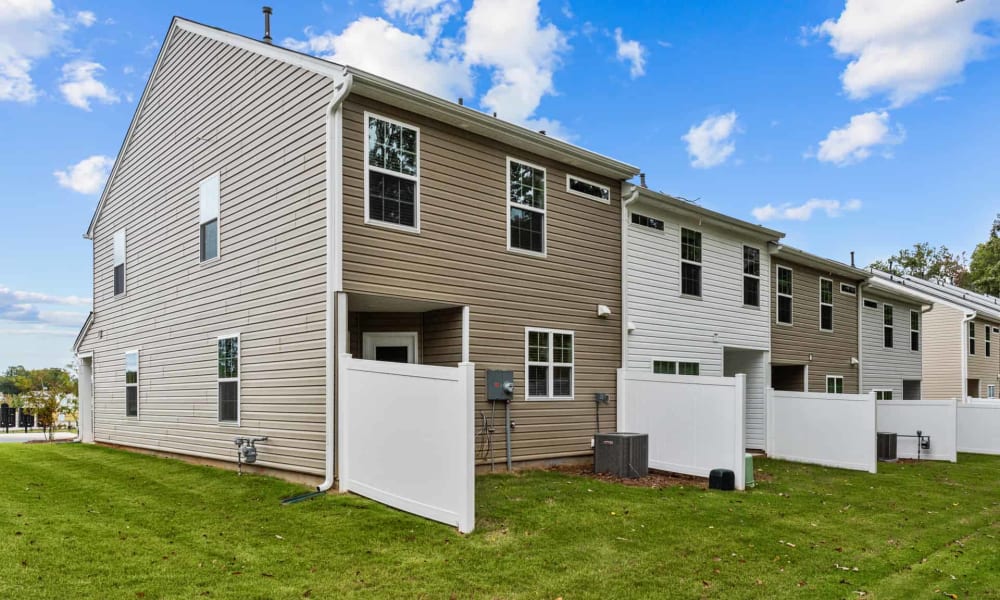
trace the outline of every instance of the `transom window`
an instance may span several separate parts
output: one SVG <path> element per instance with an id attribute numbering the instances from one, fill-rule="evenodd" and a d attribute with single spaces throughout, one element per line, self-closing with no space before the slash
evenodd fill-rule
<path id="1" fill-rule="evenodd" d="M 518 250 L 541 254 L 545 254 L 546 234 L 546 169 L 508 158 L 507 202 L 509 219 L 508 226 L 508 249 Z"/>
<path id="2" fill-rule="evenodd" d="M 833 292 L 834 288 L 832 280 L 820 278 L 820 329 L 826 331 L 833 331 Z"/>
<path id="3" fill-rule="evenodd" d="M 681 232 L 681 293 L 685 295 L 700 297 L 702 293 L 702 233 L 682 227 Z"/>
<path id="4" fill-rule="evenodd" d="M 204 181 L 199 186 L 200 258 L 202 262 L 217 258 L 219 253 L 220 177 L 217 173 Z"/>
<path id="5" fill-rule="evenodd" d="M 884 389 L 882 390 L 872 390 L 875 394 L 877 400 L 893 400 L 893 390 Z"/>
<path id="6" fill-rule="evenodd" d="M 585 196 L 597 200 L 606 204 L 610 204 L 610 188 L 572 175 L 567 175 L 567 191 L 579 195 Z"/>
<path id="7" fill-rule="evenodd" d="M 976 335 L 975 326 L 975 322 L 968 322 L 968 335 L 969 355 L 976 355 L 976 341 L 975 337 Z"/>
<path id="8" fill-rule="evenodd" d="M 870 300 L 864 300 L 863 303 L 864 307 L 874 309 L 878 309 L 879 305 L 877 302 Z"/>
<path id="9" fill-rule="evenodd" d="M 883 344 L 885 348 L 894 348 L 894 340 L 893 333 L 894 329 L 893 318 L 893 306 L 888 304 L 883 304 Z"/>
<path id="10" fill-rule="evenodd" d="M 748 246 L 743 246 L 743 304 L 748 306 L 760 307 L 760 249 Z"/>
<path id="11" fill-rule="evenodd" d="M 828 376 L 826 378 L 826 383 L 827 393 L 834 394 L 844 394 L 844 380 L 843 376 Z"/>
<path id="12" fill-rule="evenodd" d="M 218 337 L 217 348 L 218 395 L 218 421 L 223 422 L 238 423 L 239 419 L 240 385 L 240 339 L 238 334 Z"/>
<path id="13" fill-rule="evenodd" d="M 783 324 L 793 324 L 792 312 L 793 304 L 793 273 L 791 269 L 781 266 L 777 266 L 777 283 L 776 288 L 777 294 L 777 322 Z"/>
<path id="14" fill-rule="evenodd" d="M 661 231 L 664 231 L 664 221 L 633 212 L 631 216 L 631 223 L 640 225 Z"/>
<path id="15" fill-rule="evenodd" d="M 125 352 L 125 412 L 126 416 L 138 416 L 139 356 L 138 351 Z"/>
<path id="16" fill-rule="evenodd" d="M 126 292 L 126 233 L 124 228 L 115 232 L 113 236 L 113 292 L 115 296 L 122 295 Z"/>
<path id="17" fill-rule="evenodd" d="M 920 351 L 920 311 L 910 310 L 910 343 L 912 351 Z"/>
<path id="18" fill-rule="evenodd" d="M 387 118 L 366 113 L 367 133 L 365 138 L 366 184 L 366 222 L 393 226 L 419 232 L 419 129 Z"/>
<path id="19" fill-rule="evenodd" d="M 574 333 L 570 331 L 539 329 L 526 329 L 526 353 L 527 395 L 528 399 L 572 399 L 574 391 Z"/>
<path id="20" fill-rule="evenodd" d="M 696 362 L 654 360 L 652 364 L 654 373 L 658 374 L 679 375 L 687 375 L 698 376 L 700 373 L 700 364 Z"/>
<path id="21" fill-rule="evenodd" d="M 857 290 L 856 286 L 844 283 L 840 284 L 840 292 L 847 295 L 855 296 Z"/>

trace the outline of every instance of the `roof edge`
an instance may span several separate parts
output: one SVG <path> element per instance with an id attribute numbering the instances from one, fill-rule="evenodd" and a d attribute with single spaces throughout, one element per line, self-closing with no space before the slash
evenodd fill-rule
<path id="1" fill-rule="evenodd" d="M 623 195 L 636 192 L 639 203 L 644 200 L 665 205 L 671 208 L 695 214 L 704 219 L 708 219 L 725 228 L 734 229 L 748 233 L 759 239 L 775 242 L 785 237 L 785 233 L 743 220 L 661 192 L 654 191 L 644 187 L 629 184 L 623 191 Z"/>
<path id="2" fill-rule="evenodd" d="M 866 270 L 851 266 L 841 262 L 816 255 L 794 247 L 782 244 L 776 244 L 771 252 L 772 256 L 786 256 L 791 260 L 819 270 L 843 277 L 852 278 L 862 282 L 871 278 L 871 273 Z"/>
<path id="3" fill-rule="evenodd" d="M 78 354 L 80 346 L 82 343 L 86 335 L 89 331 L 93 323 L 94 317 L 94 312 L 91 310 L 87 317 L 75 339 L 72 348 L 74 354 Z"/>

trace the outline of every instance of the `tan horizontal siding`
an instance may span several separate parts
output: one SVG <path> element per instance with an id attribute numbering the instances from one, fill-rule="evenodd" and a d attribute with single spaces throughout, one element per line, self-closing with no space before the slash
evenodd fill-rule
<path id="1" fill-rule="evenodd" d="M 922 365 L 923 376 L 921 390 L 923 398 L 934 400 L 960 398 L 964 387 L 962 376 L 962 356 L 966 349 L 963 344 L 962 321 L 962 312 L 939 303 L 934 305 L 932 310 L 924 314 L 923 324 L 924 328 L 923 338 Z"/>
<path id="2" fill-rule="evenodd" d="M 980 380 L 980 390 L 969 390 L 969 395 L 976 397 L 987 397 L 987 385 L 996 385 L 1000 391 L 1000 338 L 1000 334 L 992 333 L 992 327 L 1000 327 L 1000 323 L 979 318 L 974 319 L 976 338 L 976 355 L 968 355 L 968 378 Z M 990 356 L 986 356 L 986 326 L 991 328 Z M 964 348 L 967 353 L 968 348 Z"/>

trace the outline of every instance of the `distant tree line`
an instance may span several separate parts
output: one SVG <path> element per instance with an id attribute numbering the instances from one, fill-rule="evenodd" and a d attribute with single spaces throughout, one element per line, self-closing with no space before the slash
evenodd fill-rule
<path id="1" fill-rule="evenodd" d="M 72 370 L 65 368 L 26 369 L 22 366 L 11 366 L 0 377 L 0 392 L 3 396 L 2 402 L 12 409 L 19 408 L 34 415 L 37 420 L 37 424 L 48 431 L 50 440 L 54 438 L 54 428 L 61 413 L 74 419 L 78 409 L 78 381 Z"/>

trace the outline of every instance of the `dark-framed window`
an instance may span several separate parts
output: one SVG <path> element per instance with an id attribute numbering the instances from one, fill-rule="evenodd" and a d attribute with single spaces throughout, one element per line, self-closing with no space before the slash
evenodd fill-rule
<path id="1" fill-rule="evenodd" d="M 508 249 L 544 255 L 546 248 L 546 169 L 518 160 L 507 158 Z"/>
<path id="2" fill-rule="evenodd" d="M 886 303 L 883 306 L 883 344 L 884 348 L 894 348 L 894 321 L 893 306 Z"/>
<path id="3" fill-rule="evenodd" d="M 680 250 L 681 262 L 681 294 L 690 296 L 701 297 L 702 293 L 702 236 L 701 232 L 681 227 L 681 246 Z"/>
<path id="4" fill-rule="evenodd" d="M 365 223 L 384 225 L 419 232 L 419 183 L 420 167 L 419 128 L 381 116 L 365 113 L 366 130 L 365 141 L 365 188 L 366 192 Z"/>
<path id="5" fill-rule="evenodd" d="M 760 249 L 749 246 L 743 246 L 743 305 L 748 306 L 760 307 Z"/>

